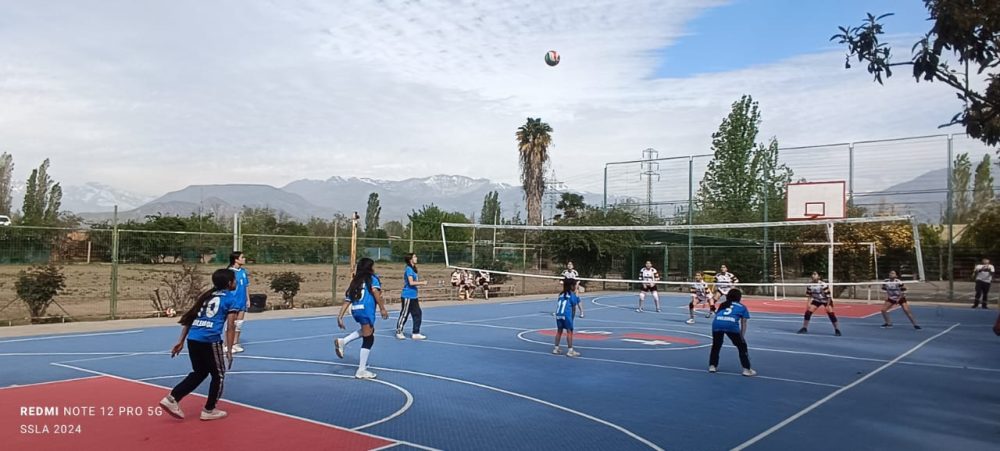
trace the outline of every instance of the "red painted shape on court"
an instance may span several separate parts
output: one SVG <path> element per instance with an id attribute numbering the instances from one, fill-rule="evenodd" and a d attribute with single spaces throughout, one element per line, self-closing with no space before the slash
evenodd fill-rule
<path id="1" fill-rule="evenodd" d="M 762 298 L 746 298 L 745 296 L 741 302 L 750 310 L 751 315 L 755 312 L 766 313 L 802 315 L 805 311 L 808 305 L 803 296 L 803 300 L 799 301 L 777 300 Z M 865 318 L 880 311 L 882 305 L 871 304 L 851 303 L 835 301 L 834 308 L 837 316 L 849 318 Z M 821 307 L 817 309 L 817 314 L 825 313 L 825 308 Z"/>
<path id="2" fill-rule="evenodd" d="M 606 340 L 612 337 L 610 335 L 602 334 L 598 334 L 582 333 L 574 332 L 574 340 Z M 542 330 L 538 332 L 542 335 L 553 337 L 558 333 L 554 330 Z"/>
<path id="3" fill-rule="evenodd" d="M 641 333 L 625 333 L 622 338 L 625 338 L 643 340 L 656 340 L 679 344 L 696 345 L 702 343 L 699 341 L 694 339 L 671 336 Z"/>
<path id="4" fill-rule="evenodd" d="M 164 412 L 160 416 L 148 415 L 150 407 L 155 409 L 167 390 L 141 383 L 106 377 L 97 377 L 62 382 L 0 389 L 0 441 L 4 449 L 41 451 L 74 449 L 79 450 L 138 449 L 156 451 L 195 449 L 311 449 L 368 450 L 396 443 L 343 429 L 314 423 L 220 401 L 219 408 L 230 413 L 226 419 L 201 422 L 198 417 L 206 398 L 193 393 L 180 402 L 187 418 L 179 420 Z M 21 411 L 31 407 L 55 407 L 58 416 L 34 416 Z M 39 431 L 48 426 L 49 433 L 23 433 L 30 425 Z M 65 415 L 64 408 L 84 408 L 73 415 Z M 137 409 L 143 414 L 123 412 L 123 408 Z"/>

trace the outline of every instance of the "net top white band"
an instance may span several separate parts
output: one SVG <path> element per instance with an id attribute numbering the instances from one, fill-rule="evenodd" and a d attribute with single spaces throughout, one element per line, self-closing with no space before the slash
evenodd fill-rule
<path id="1" fill-rule="evenodd" d="M 836 224 L 858 224 L 884 222 L 912 221 L 913 217 L 909 215 L 905 216 L 893 216 L 862 218 L 852 218 L 817 220 L 802 220 L 767 222 L 723 224 L 664 225 L 632 226 L 555 226 L 551 225 L 541 226 L 518 225 L 482 224 L 458 223 L 441 223 L 442 230 L 447 227 L 487 229 L 519 230 L 576 231 L 658 231 L 681 230 L 729 229 L 738 228 L 742 229 L 749 228 L 797 226 Z"/>

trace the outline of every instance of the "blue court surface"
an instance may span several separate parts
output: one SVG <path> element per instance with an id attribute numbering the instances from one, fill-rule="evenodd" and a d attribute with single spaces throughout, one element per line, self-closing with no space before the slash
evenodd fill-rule
<path id="1" fill-rule="evenodd" d="M 251 314 L 244 331 L 245 353 L 239 354 L 226 379 L 223 401 L 294 422 L 324 427 L 310 449 L 338 449 L 339 432 L 382 441 L 381 449 L 419 449 L 726 450 L 730 449 L 817 450 L 898 449 L 917 450 L 995 450 L 1000 442 L 1000 389 L 1000 339 L 991 332 L 997 311 L 950 307 L 913 306 L 923 330 L 914 330 L 901 311 L 892 311 L 895 328 L 881 330 L 882 317 L 841 318 L 842 337 L 837 337 L 822 310 L 813 317 L 808 335 L 798 335 L 802 314 L 773 314 L 753 309 L 747 336 L 756 377 L 742 377 L 735 348 L 727 345 L 722 351 L 720 373 L 707 373 L 711 322 L 699 313 L 694 325 L 687 325 L 687 297 L 665 295 L 662 313 L 654 313 L 647 297 L 645 314 L 635 312 L 635 293 L 587 294 L 584 317 L 576 320 L 578 358 L 553 355 L 554 298 L 494 304 L 469 304 L 424 309 L 423 341 L 394 339 L 395 312 L 379 323 L 369 368 L 379 375 L 375 381 L 354 380 L 361 340 L 351 343 L 343 360 L 334 356 L 332 340 L 356 327 L 348 315 L 346 331 L 338 330 L 334 316 L 257 320 Z M 169 350 L 181 329 L 177 326 L 0 340 L 0 395 L 42 383 L 100 376 L 153 390 L 139 399 L 118 399 L 116 389 L 100 394 L 109 404 L 124 403 L 152 406 L 191 369 L 186 354 L 171 360 Z M 31 449 L 54 448 L 46 435 L 23 437 L 15 425 L 3 424 L 4 443 L 15 436 Z M 184 427 L 198 424 L 193 409 L 183 423 L 164 415 L 129 428 Z M 256 427 L 235 411 L 225 420 L 200 424 L 237 432 Z M 260 449 L 282 448 L 283 437 L 294 430 L 276 427 L 266 431 Z M 60 400 L 34 396 L 31 400 L 9 396 L 2 409 L 13 411 L 12 402 L 43 406 Z M 103 448 L 117 449 L 113 435 Z M 207 393 L 207 380 L 196 393 Z"/>

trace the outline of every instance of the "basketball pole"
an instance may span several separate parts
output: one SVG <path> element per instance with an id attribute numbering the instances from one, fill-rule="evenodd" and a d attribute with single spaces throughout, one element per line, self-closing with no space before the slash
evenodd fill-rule
<path id="1" fill-rule="evenodd" d="M 353 279 L 356 271 L 356 266 L 357 237 L 357 231 L 359 216 L 358 212 L 354 212 L 352 218 L 350 254 L 351 275 Z"/>

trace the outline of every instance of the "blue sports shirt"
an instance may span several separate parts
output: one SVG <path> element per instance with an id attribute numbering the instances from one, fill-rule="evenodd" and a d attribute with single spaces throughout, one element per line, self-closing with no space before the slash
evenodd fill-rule
<path id="1" fill-rule="evenodd" d="M 749 311 L 741 303 L 733 302 L 729 308 L 717 311 L 716 316 L 712 324 L 712 331 L 736 332 L 740 332 L 741 328 L 741 319 L 744 318 L 750 319 Z"/>
<path id="2" fill-rule="evenodd" d="M 205 302 L 198 315 L 190 327 L 187 338 L 196 341 L 210 343 L 221 342 L 223 330 L 228 314 L 240 311 L 236 291 L 221 290 L 213 293 L 213 297 Z"/>

